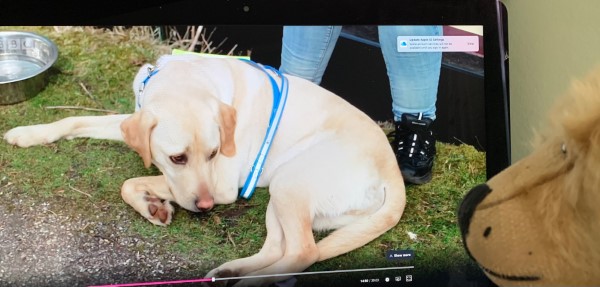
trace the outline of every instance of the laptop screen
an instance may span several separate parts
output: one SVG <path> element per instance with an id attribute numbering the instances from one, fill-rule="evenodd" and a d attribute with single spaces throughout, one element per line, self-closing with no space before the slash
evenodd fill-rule
<path id="1" fill-rule="evenodd" d="M 0 285 L 97 286 L 194 286 L 203 283 L 217 286 L 273 277 L 272 286 L 494 286 L 465 252 L 456 215 L 457 206 L 467 191 L 509 165 L 507 83 L 499 5 L 496 1 L 401 1 L 397 4 L 369 4 L 342 6 L 324 3 L 320 11 L 308 9 L 309 1 L 278 6 L 231 2 L 200 11 L 196 4 L 185 1 L 149 2 L 142 7 L 98 7 L 98 12 L 62 9 L 40 21 L 22 14 L 21 6 L 5 9 L 20 18 L 10 18 L 0 30 L 34 32 L 55 42 L 59 55 L 42 90 L 26 100 L 0 106 L 0 130 L 4 133 L 15 127 L 52 122 L 68 117 L 128 114 L 135 111 L 135 97 L 130 85 L 139 69 L 145 63 L 156 65 L 160 56 L 176 49 L 202 53 L 248 56 L 254 62 L 280 69 L 287 76 L 307 79 L 333 93 L 374 121 L 384 131 L 396 156 L 405 153 L 416 170 L 430 159 L 430 174 L 405 181 L 406 203 L 400 222 L 373 239 L 336 257 L 317 261 L 299 270 L 282 268 L 280 272 L 227 272 L 207 277 L 207 273 L 225 263 L 257 254 L 267 239 L 266 216 L 271 189 L 259 186 L 251 198 L 217 206 L 206 212 L 190 212 L 173 202 L 173 218 L 168 226 L 155 226 L 120 198 L 121 185 L 129 178 L 161 175 L 159 168 L 145 169 L 137 153 L 121 142 L 96 139 L 74 139 L 21 150 L 4 142 L 0 146 L 0 213 L 6 220 L 0 221 Z M 316 77 L 311 78 L 285 60 L 284 52 L 301 53 L 285 46 L 289 30 L 327 28 L 337 34 L 327 39 L 331 48 Z M 413 152 L 404 143 L 416 135 L 432 136 L 434 149 L 420 148 Z M 0 36 L 0 59 L 6 63 L 11 59 L 11 39 Z M 316 228 L 312 235 L 316 244 L 336 231 Z M 6 65 L 0 62 L 0 73 L 10 74 Z M 315 108 L 314 115 L 331 112 Z M 262 250 L 267 258 L 276 251 Z"/>

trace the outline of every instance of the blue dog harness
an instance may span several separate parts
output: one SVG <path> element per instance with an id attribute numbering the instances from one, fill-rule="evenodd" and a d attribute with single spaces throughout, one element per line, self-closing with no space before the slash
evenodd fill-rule
<path id="1" fill-rule="evenodd" d="M 148 68 L 148 76 L 144 79 L 140 85 L 137 96 L 136 97 L 136 110 L 139 110 L 141 107 L 141 101 L 146 86 L 151 77 L 155 75 L 159 70 L 153 66 L 149 67 Z"/>
<path id="2" fill-rule="evenodd" d="M 269 79 L 273 90 L 273 105 L 268 128 L 262 145 L 252 167 L 239 196 L 249 200 L 254 192 L 259 178 L 264 168 L 265 162 L 280 121 L 287 100 L 288 92 L 288 79 L 278 70 L 269 66 L 259 64 L 248 59 L 239 59 L 263 71 Z M 145 88 L 151 77 L 158 73 L 159 69 L 151 66 L 148 70 L 148 75 L 141 83 L 138 94 L 136 98 L 136 105 L 137 109 L 141 108 L 141 102 Z M 281 88 L 278 83 L 274 77 L 269 72 L 269 71 L 277 75 L 280 79 L 281 83 Z"/>
<path id="3" fill-rule="evenodd" d="M 261 65 L 250 60 L 241 59 L 244 61 L 262 70 L 269 77 L 273 91 L 273 106 L 268 128 L 262 145 L 244 185 L 240 193 L 240 197 L 248 199 L 253 195 L 258 179 L 262 172 L 265 161 L 275 135 L 284 109 L 288 94 L 288 79 L 278 70 L 272 67 L 264 65 Z M 281 87 L 278 86 L 277 82 L 268 71 L 275 73 L 281 80 Z"/>

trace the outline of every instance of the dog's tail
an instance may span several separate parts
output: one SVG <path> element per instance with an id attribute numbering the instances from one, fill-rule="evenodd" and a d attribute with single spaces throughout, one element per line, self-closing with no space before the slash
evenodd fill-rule
<path id="1" fill-rule="evenodd" d="M 358 220 L 340 228 L 334 231 L 328 236 L 317 243 L 320 255 L 318 260 L 321 261 L 346 253 L 362 246 L 373 240 L 395 226 L 399 221 L 403 213 L 406 202 L 405 186 L 399 168 L 395 162 L 390 162 L 388 167 L 382 169 L 382 173 L 383 183 L 381 187 L 385 194 L 384 202 L 380 208 L 371 215 L 363 217 Z M 394 161 L 396 157 L 391 157 Z"/>

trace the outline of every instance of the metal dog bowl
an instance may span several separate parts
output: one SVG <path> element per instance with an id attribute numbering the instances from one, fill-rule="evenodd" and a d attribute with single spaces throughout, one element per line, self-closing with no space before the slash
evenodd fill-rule
<path id="1" fill-rule="evenodd" d="M 10 104 L 20 102 L 31 98 L 38 94 L 47 84 L 46 77 L 49 69 L 55 62 L 58 56 L 58 50 L 56 46 L 53 42 L 46 38 L 37 34 L 28 32 L 9 32 L 0 31 L 0 104 Z"/>

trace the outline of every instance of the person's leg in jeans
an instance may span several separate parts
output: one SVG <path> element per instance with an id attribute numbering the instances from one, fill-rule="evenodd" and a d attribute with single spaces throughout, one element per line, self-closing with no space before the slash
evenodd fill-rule
<path id="1" fill-rule="evenodd" d="M 281 61 L 280 71 L 291 75 L 298 76 L 311 81 L 319 85 L 341 31 L 341 26 L 285 26 L 283 30 L 283 35 Z"/>
<path id="2" fill-rule="evenodd" d="M 435 140 L 431 131 L 431 126 L 435 118 L 437 93 L 441 64 L 441 52 L 398 52 L 397 36 L 439 36 L 443 34 L 441 26 L 378 26 L 379 40 L 386 65 L 392 96 L 392 108 L 396 128 L 393 146 L 405 180 L 412 183 L 423 184 L 431 180 L 431 171 L 435 154 Z"/>

